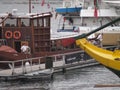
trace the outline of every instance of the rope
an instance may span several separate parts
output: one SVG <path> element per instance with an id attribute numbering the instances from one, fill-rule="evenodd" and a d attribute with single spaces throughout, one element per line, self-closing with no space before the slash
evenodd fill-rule
<path id="1" fill-rule="evenodd" d="M 1 24 L 10 16 L 11 16 L 10 12 L 0 23 Z"/>

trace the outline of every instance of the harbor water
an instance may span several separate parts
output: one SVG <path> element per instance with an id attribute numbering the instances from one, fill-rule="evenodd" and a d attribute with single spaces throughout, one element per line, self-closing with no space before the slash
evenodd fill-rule
<path id="1" fill-rule="evenodd" d="M 52 80 L 42 80 L 26 81 L 14 81 L 8 82 L 3 81 L 5 82 L 1 81 L 0 84 L 0 90 L 119 90 L 120 87 L 109 87 L 111 86 L 105 87 L 94 87 L 98 85 L 99 85 L 103 86 L 101 85 L 120 85 L 120 79 L 114 74 L 110 71 L 104 67 L 100 65 L 96 65 L 98 66 L 95 66 L 83 68 L 72 70 L 70 70 L 63 74 L 62 72 L 56 73 L 55 72 L 54 76 Z"/>

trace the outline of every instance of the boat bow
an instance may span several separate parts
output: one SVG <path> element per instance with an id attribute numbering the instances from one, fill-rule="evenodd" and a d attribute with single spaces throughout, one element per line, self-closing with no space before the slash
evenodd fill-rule
<path id="1" fill-rule="evenodd" d="M 82 39 L 80 39 L 76 40 L 76 44 L 82 48 L 87 53 L 96 60 L 103 65 L 108 68 L 113 72 L 120 77 L 120 50 L 111 51 L 101 48 L 98 47 L 89 42 L 84 38 Z"/>

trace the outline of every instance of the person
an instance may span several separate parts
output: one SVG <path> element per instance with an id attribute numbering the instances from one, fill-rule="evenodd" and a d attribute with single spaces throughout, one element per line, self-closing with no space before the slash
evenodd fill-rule
<path id="1" fill-rule="evenodd" d="M 98 44 L 98 46 L 99 44 L 101 48 L 102 46 L 103 34 L 104 33 L 99 33 L 96 38 L 96 40 Z"/>
<path id="2" fill-rule="evenodd" d="M 22 27 L 25 27 L 26 26 L 23 21 L 21 24 Z"/>
<path id="3" fill-rule="evenodd" d="M 93 44 L 97 43 L 95 41 L 96 37 L 94 33 L 92 34 L 87 37 L 88 41 L 92 43 Z"/>
<path id="4" fill-rule="evenodd" d="M 94 33 L 90 35 L 86 38 L 89 40 L 90 40 L 93 39 L 91 40 L 95 39 L 95 34 Z"/>
<path id="5" fill-rule="evenodd" d="M 30 54 L 31 51 L 29 46 L 24 43 L 21 47 L 21 52 L 25 54 Z"/>
<path id="6" fill-rule="evenodd" d="M 23 45 L 21 47 L 21 52 L 25 54 L 26 58 L 29 58 L 31 53 L 30 54 L 31 51 L 29 46 L 25 43 L 23 43 Z M 23 70 L 25 74 L 27 70 L 27 68 L 30 64 L 30 61 L 25 61 L 23 66 Z"/>

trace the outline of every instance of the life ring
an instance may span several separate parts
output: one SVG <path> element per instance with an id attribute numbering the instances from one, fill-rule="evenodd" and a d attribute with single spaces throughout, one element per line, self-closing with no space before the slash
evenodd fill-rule
<path id="1" fill-rule="evenodd" d="M 21 35 L 20 31 L 14 31 L 13 35 L 14 39 L 18 39 L 22 36 Z"/>
<path id="2" fill-rule="evenodd" d="M 5 38 L 9 39 L 12 38 L 12 31 L 6 31 L 5 34 Z"/>

